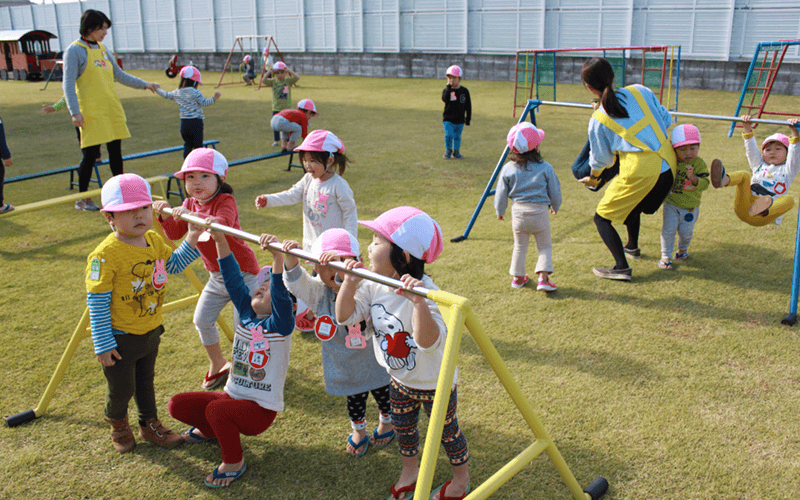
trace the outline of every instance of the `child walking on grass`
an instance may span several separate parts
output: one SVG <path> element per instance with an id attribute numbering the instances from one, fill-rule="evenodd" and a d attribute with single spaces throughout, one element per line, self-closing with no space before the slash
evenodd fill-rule
<path id="1" fill-rule="evenodd" d="M 471 119 L 471 103 L 469 91 L 460 85 L 463 73 L 462 69 L 456 65 L 448 67 L 446 72 L 447 84 L 442 94 L 442 100 L 445 104 L 443 118 L 446 151 L 442 157 L 448 159 L 452 158 L 459 159 L 464 159 L 460 152 L 462 131 L 465 125 L 469 126 Z"/>
<path id="2" fill-rule="evenodd" d="M 7 146 L 2 118 L 0 121 L 0 214 L 15 210 L 14 206 L 4 202 L 3 189 L 3 183 L 5 176 L 5 168 L 13 165 L 11 154 Z"/>
<path id="3" fill-rule="evenodd" d="M 247 470 L 241 444 L 241 434 L 255 436 L 269 428 L 279 412 L 284 410 L 284 386 L 288 368 L 293 326 L 292 302 L 282 280 L 283 254 L 268 245 L 279 240 L 276 236 L 263 233 L 260 238 L 261 247 L 273 253 L 273 266 L 261 269 L 256 287 L 251 294 L 230 248 L 228 237 L 214 230 L 211 234 L 216 244 L 219 264 L 226 289 L 239 315 L 232 351 L 233 369 L 223 392 L 198 392 L 177 394 L 171 398 L 167 408 L 173 417 L 191 426 L 181 437 L 188 443 L 197 443 L 217 439 L 222 453 L 222 463 L 204 479 L 205 485 L 211 488 L 227 487 Z M 207 223 L 219 222 L 211 217 L 206 219 Z"/>
<path id="4" fill-rule="evenodd" d="M 165 296 L 168 274 L 179 273 L 200 254 L 196 248 L 200 231 L 191 226 L 184 241 L 175 251 L 152 229 L 153 217 L 150 185 L 136 174 L 121 174 L 108 180 L 102 188 L 102 212 L 114 231 L 89 255 L 86 272 L 87 302 L 90 314 L 92 342 L 107 382 L 105 417 L 112 427 L 112 441 L 114 449 L 122 454 L 135 447 L 135 439 L 128 421 L 127 411 L 130 399 L 135 397 L 141 438 L 165 448 L 171 448 L 181 443 L 181 438 L 158 420 L 154 388 L 154 371 L 161 335 L 164 331 L 161 309 Z"/>
<path id="5" fill-rule="evenodd" d="M 214 104 L 221 96 L 221 92 L 215 92 L 214 97 L 206 98 L 196 87 L 202 84 L 200 71 L 192 66 L 184 66 L 179 73 L 181 79 L 178 90 L 167 92 L 160 88 L 155 91 L 161 96 L 178 103 L 181 121 L 180 132 L 184 142 L 183 155 L 185 159 L 193 149 L 202 148 L 204 135 L 204 113 L 202 108 Z"/>
<path id="6" fill-rule="evenodd" d="M 291 90 L 292 86 L 299 80 L 299 75 L 288 68 L 284 62 L 278 60 L 261 80 L 272 89 L 272 113 L 273 117 L 282 111 L 291 109 L 292 105 Z M 280 131 L 273 126 L 274 134 L 274 141 L 271 146 L 275 147 L 281 145 Z"/>
<path id="7" fill-rule="evenodd" d="M 180 171 L 174 176 L 184 181 L 187 195 L 182 206 L 174 209 L 171 217 L 158 216 L 166 236 L 173 240 L 182 237 L 190 225 L 177 217 L 181 214 L 187 213 L 201 217 L 215 217 L 221 224 L 241 230 L 236 202 L 233 196 L 233 189 L 225 182 L 228 164 L 224 156 L 216 150 L 201 148 L 193 151 L 186 158 Z M 229 373 L 230 364 L 226 360 L 220 346 L 220 335 L 216 325 L 220 312 L 230 299 L 220 271 L 216 245 L 205 235 L 197 245 L 205 267 L 209 272 L 209 278 L 196 305 L 193 321 L 210 361 L 209 368 L 201 385 L 204 390 L 213 390 L 224 383 Z M 256 278 L 260 268 L 254 252 L 243 240 L 228 236 L 229 246 L 243 273 L 245 283 L 251 288 L 255 288 Z M 159 212 L 171 205 L 165 201 L 157 201 L 153 207 Z M 236 310 L 234 310 L 234 324 L 238 322 Z"/>
<path id="8" fill-rule="evenodd" d="M 513 277 L 510 285 L 514 288 L 521 288 L 530 280 L 525 271 L 527 251 L 531 234 L 535 239 L 539 256 L 535 269 L 538 279 L 537 291 L 556 292 L 556 285 L 548 278 L 553 272 L 551 235 L 548 211 L 554 215 L 559 211 L 562 199 L 559 180 L 552 166 L 543 160 L 538 148 L 546 133 L 528 122 L 522 122 L 511 128 L 507 137 L 510 161 L 504 165 L 501 171 L 494 200 L 496 212 L 499 220 L 504 220 L 508 197 L 514 201 L 512 208 L 512 227 L 514 238 L 514 248 L 509 272 Z"/>
<path id="9" fill-rule="evenodd" d="M 676 232 L 678 235 L 678 251 L 674 254 L 675 261 L 684 261 L 689 258 L 688 247 L 692 238 L 694 228 L 699 216 L 699 208 L 702 193 L 709 185 L 709 170 L 704 161 L 698 156 L 701 139 L 699 130 L 692 124 L 683 124 L 675 127 L 671 134 L 671 140 L 678 162 L 673 186 L 662 207 L 663 221 L 661 237 L 661 260 L 657 263 L 660 269 L 673 270 L 672 254 L 674 247 Z"/>
<path id="10" fill-rule="evenodd" d="M 749 114 L 742 117 L 744 123 L 743 138 L 747 157 L 752 173 L 741 171 L 727 173 L 720 160 L 716 159 L 712 161 L 711 172 L 711 183 L 716 188 L 731 186 L 737 186 L 733 212 L 743 221 L 753 226 L 763 226 L 773 222 L 780 225 L 782 216 L 794 206 L 794 198 L 785 195 L 800 169 L 800 135 L 796 126 L 800 121 L 796 118 L 788 120 L 791 138 L 779 132 L 764 139 L 759 153 Z"/>
<path id="11" fill-rule="evenodd" d="M 414 207 L 398 207 L 381 214 L 376 220 L 358 222 L 375 232 L 368 250 L 369 271 L 402 281 L 404 289 L 397 289 L 369 280 L 358 285 L 361 279 L 352 274 L 346 274 L 336 299 L 336 320 L 343 325 L 354 325 L 370 317 L 374 328 L 373 349 L 376 359 L 391 375 L 391 397 L 392 419 L 402 460 L 402 471 L 396 483 L 391 488 L 390 500 L 408 499 L 413 495 L 419 470 L 418 456 L 420 439 L 418 428 L 419 410 L 422 405 L 429 418 L 448 331 L 436 302 L 404 290 L 416 287 L 439 290 L 425 271 L 424 265 L 433 263 L 442 251 L 442 238 L 440 226 L 429 215 Z M 459 373 L 455 371 L 441 440 L 453 469 L 453 477 L 433 492 L 433 500 L 463 499 L 470 490 L 468 461 L 469 451 L 466 439 L 458 424 L 456 386 Z M 346 262 L 347 269 L 363 268 L 360 262 L 352 260 Z"/>
<path id="12" fill-rule="evenodd" d="M 316 316 L 316 333 L 321 342 L 323 368 L 326 392 L 334 396 L 346 396 L 352 432 L 347 439 L 347 450 L 352 456 L 359 457 L 366 453 L 369 444 L 379 447 L 387 446 L 396 434 L 391 423 L 390 378 L 385 369 L 378 364 L 371 349 L 367 349 L 366 322 L 349 327 L 338 325 L 335 320 L 335 300 L 344 276 L 326 264 L 333 262 L 360 260 L 360 246 L 355 237 L 344 229 L 332 228 L 323 232 L 312 246 L 311 254 L 320 262 L 314 267 L 317 276 L 313 277 L 299 264 L 298 258 L 288 253 L 285 258 L 284 280 L 290 292 L 308 305 Z M 378 405 L 380 422 L 370 437 L 366 427 L 366 404 L 370 391 Z M 283 246 L 284 252 L 301 247 L 297 241 L 287 240 Z"/>

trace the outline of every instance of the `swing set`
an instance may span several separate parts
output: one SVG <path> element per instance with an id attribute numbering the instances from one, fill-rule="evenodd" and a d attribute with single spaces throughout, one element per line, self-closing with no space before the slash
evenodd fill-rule
<path id="1" fill-rule="evenodd" d="M 273 59 L 272 54 L 273 50 L 279 60 L 283 61 L 283 56 L 278 47 L 273 36 L 269 35 L 244 35 L 235 37 L 233 45 L 224 64 L 222 73 L 216 89 L 224 85 L 244 84 L 243 79 L 235 77 L 235 73 L 242 74 L 244 66 L 243 60 L 246 55 L 250 55 L 252 62 L 260 61 L 260 71 L 258 75 L 259 82 L 256 90 L 260 90 L 262 86 L 262 78 L 271 70 L 273 63 Z M 234 67 L 231 61 L 236 53 L 240 54 L 240 63 Z M 223 82 L 226 73 L 230 73 L 230 82 Z M 259 48 L 259 40 L 263 40 L 265 44 L 263 51 Z M 248 49 L 244 50 L 246 44 Z"/>

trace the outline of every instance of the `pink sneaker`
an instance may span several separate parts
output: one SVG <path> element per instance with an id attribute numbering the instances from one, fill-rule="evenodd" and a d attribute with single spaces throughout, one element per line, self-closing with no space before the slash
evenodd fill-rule
<path id="1" fill-rule="evenodd" d="M 540 278 L 538 282 L 537 290 L 541 291 L 550 292 L 556 291 L 557 289 L 556 285 L 550 281 L 544 281 Z"/>
<path id="2" fill-rule="evenodd" d="M 512 279 L 511 286 L 514 288 L 522 288 L 529 280 L 529 276 L 526 274 L 523 279 L 519 280 L 519 279 L 515 277 Z"/>

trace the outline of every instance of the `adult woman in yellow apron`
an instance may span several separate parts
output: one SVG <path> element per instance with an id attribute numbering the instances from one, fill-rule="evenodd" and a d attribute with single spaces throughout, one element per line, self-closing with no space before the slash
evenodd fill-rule
<path id="1" fill-rule="evenodd" d="M 102 43 L 112 23 L 104 13 L 90 9 L 82 14 L 80 30 L 81 38 L 70 45 L 64 55 L 64 76 L 62 86 L 73 124 L 80 128 L 82 159 L 79 170 L 79 192 L 87 192 L 96 158 L 100 157 L 100 146 L 106 143 L 112 175 L 123 174 L 123 164 L 121 150 L 121 140 L 130 137 L 126 122 L 126 116 L 114 86 L 115 80 L 130 87 L 154 91 L 160 86 L 156 83 L 150 83 L 130 75 L 119 68 L 113 55 L 108 52 Z M 76 202 L 75 208 L 85 210 L 100 210 L 89 197 Z"/>
<path id="2" fill-rule="evenodd" d="M 649 89 L 640 85 L 632 85 L 616 91 L 613 86 L 614 74 L 609 61 L 595 57 L 583 65 L 581 75 L 584 85 L 601 100 L 589 124 L 590 159 L 591 175 L 581 181 L 589 187 L 596 185 L 604 169 L 613 164 L 618 155 L 620 164 L 619 173 L 610 183 L 596 210 L 594 220 L 601 238 L 616 260 L 612 268 L 593 268 L 594 274 L 602 278 L 631 281 L 632 271 L 627 262 L 626 253 L 636 259 L 641 255 L 638 245 L 639 230 L 641 213 L 653 214 L 661 206 L 673 183 L 677 160 L 666 132 L 672 121 L 671 116 Z M 628 230 L 628 243 L 624 246 L 611 222 L 623 222 Z"/>

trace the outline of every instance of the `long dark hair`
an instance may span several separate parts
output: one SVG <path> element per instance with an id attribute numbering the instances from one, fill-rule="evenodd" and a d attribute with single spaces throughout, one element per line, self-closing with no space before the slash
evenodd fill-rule
<path id="1" fill-rule="evenodd" d="M 424 274 L 424 261 L 421 260 L 409 254 L 409 261 L 406 261 L 404 250 L 391 241 L 390 262 L 395 270 L 401 277 L 406 274 L 408 274 L 416 279 L 421 280 Z"/>
<path id="2" fill-rule="evenodd" d="M 347 156 L 342 153 L 331 153 L 324 151 L 300 151 L 300 159 L 302 163 L 303 155 L 309 155 L 315 160 L 323 165 L 327 166 L 328 160 L 331 154 L 332 154 L 334 159 L 332 166 L 334 167 L 338 167 L 338 174 L 342 176 L 345 171 L 347 163 L 351 161 Z"/>
<path id="3" fill-rule="evenodd" d="M 104 24 L 107 24 L 109 28 L 112 26 L 112 22 L 103 12 L 92 9 L 89 9 L 84 12 L 81 17 L 80 29 L 79 32 L 82 37 L 88 36 L 94 30 L 102 28 Z"/>
<path id="4" fill-rule="evenodd" d="M 187 87 L 196 88 L 198 84 L 198 82 L 194 80 L 187 78 L 181 78 L 180 85 L 179 83 L 179 88 L 183 88 Z"/>
<path id="5" fill-rule="evenodd" d="M 228 194 L 233 195 L 233 189 L 230 185 L 223 181 L 221 177 L 217 174 L 215 174 L 218 181 L 219 190 L 217 194 Z"/>
<path id="6" fill-rule="evenodd" d="M 613 86 L 614 78 L 614 72 L 612 66 L 606 59 L 597 57 L 589 60 L 584 63 L 581 70 L 581 78 L 584 83 L 594 89 L 601 92 L 600 102 L 608 115 L 614 118 L 629 118 L 628 113 L 624 106 L 624 100 L 618 98 Z"/>

